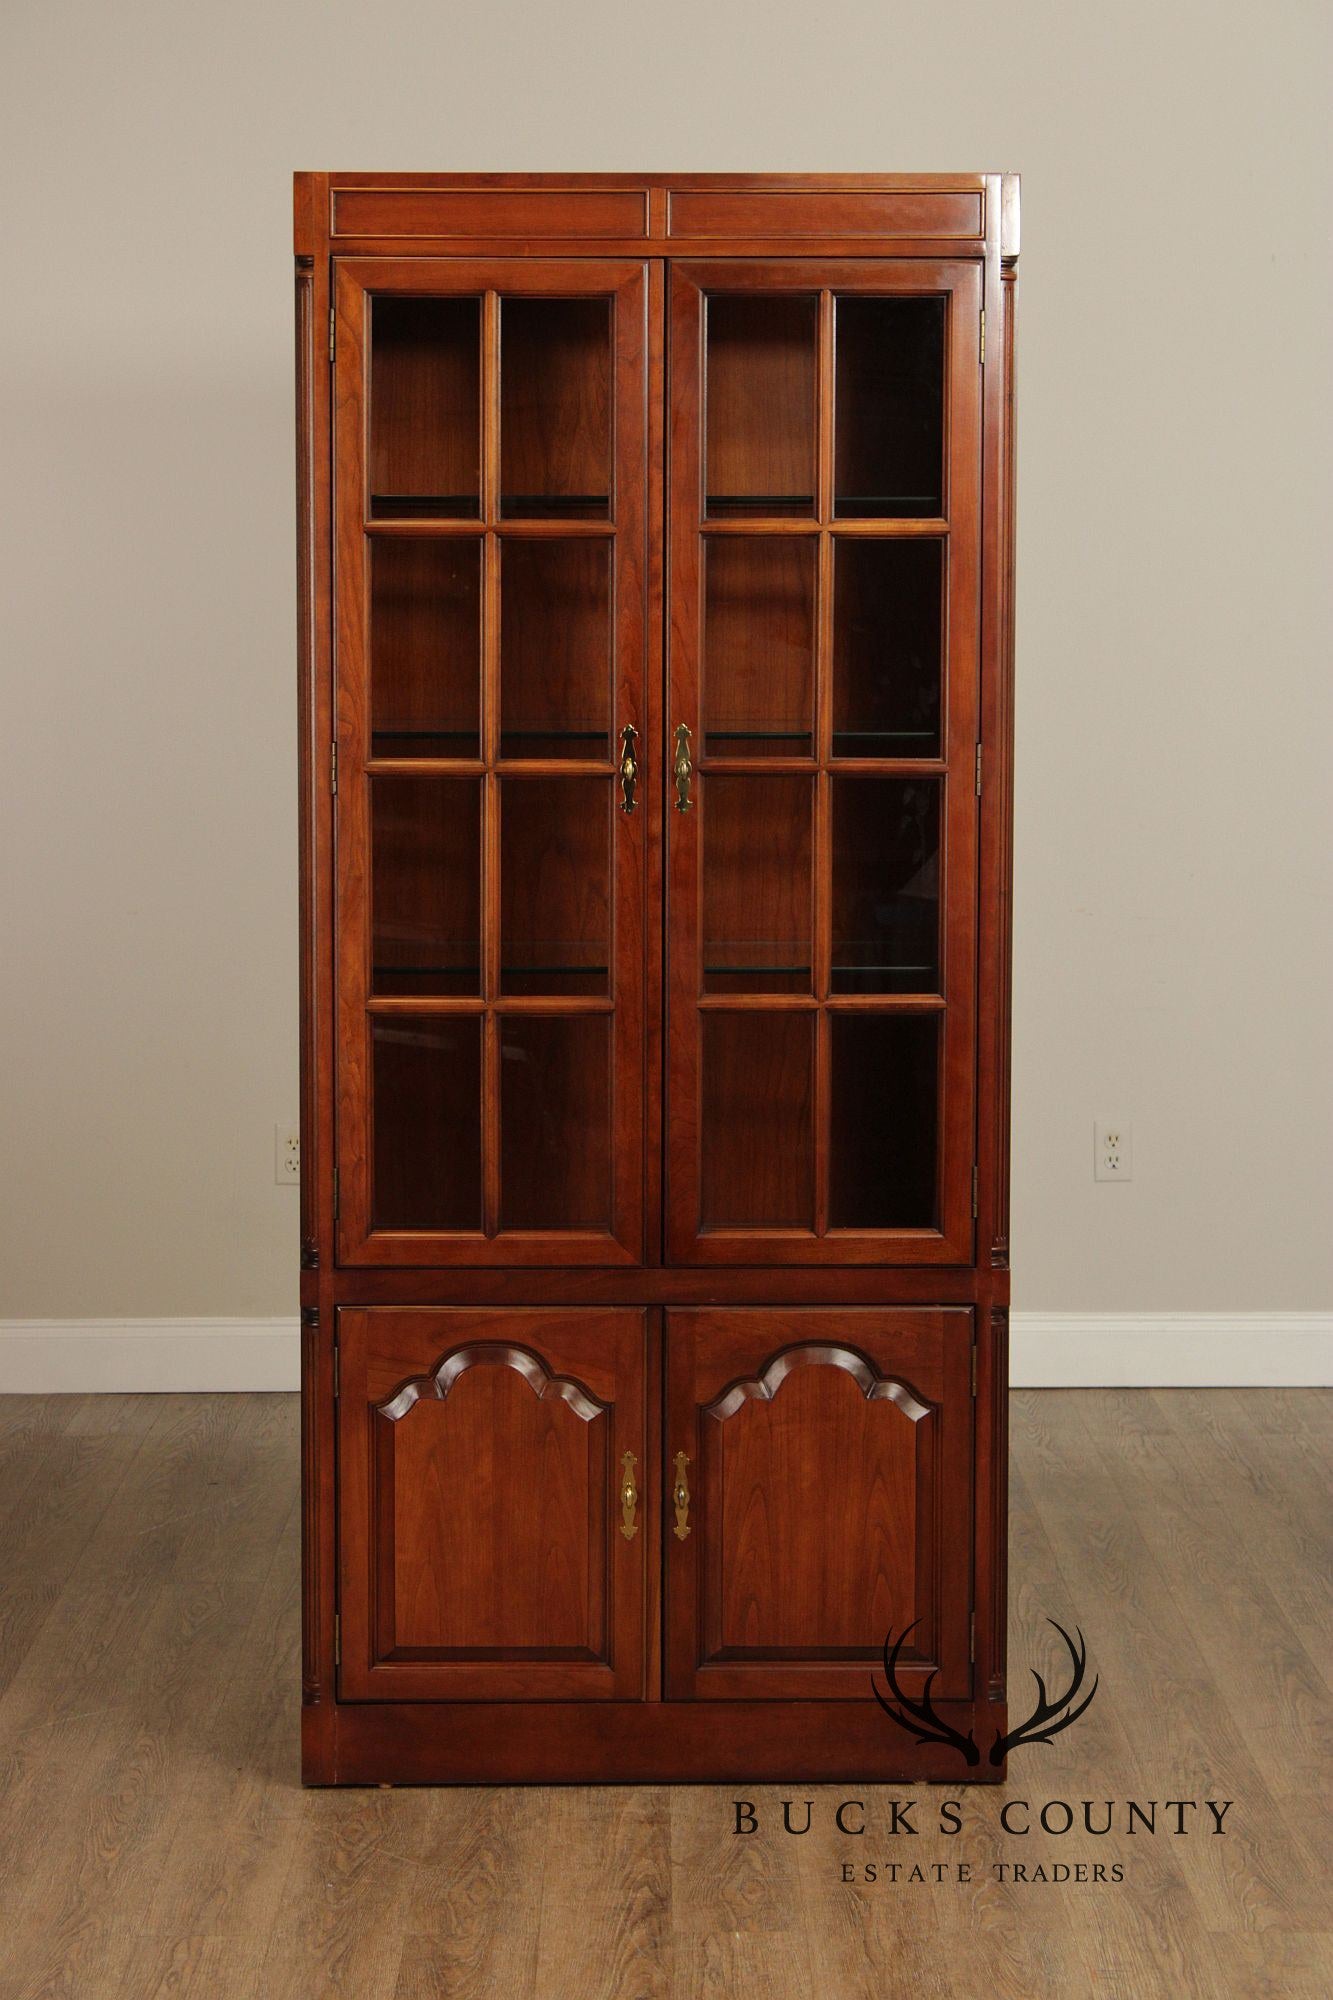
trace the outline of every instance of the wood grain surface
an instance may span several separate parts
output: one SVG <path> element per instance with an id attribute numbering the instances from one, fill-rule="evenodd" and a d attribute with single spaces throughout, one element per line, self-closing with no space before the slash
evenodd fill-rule
<path id="1" fill-rule="evenodd" d="M 1250 1391 L 1022 1393 L 1013 1398 L 1010 1644 L 1015 1718 L 1023 1714 L 1029 1666 L 1050 1667 L 1044 1618 L 1082 1626 L 1102 1688 L 1083 1721 L 1049 1746 L 1016 1751 L 1001 1789 L 837 1787 L 301 1790 L 298 1749 L 298 1410 L 295 1396 L 0 1398 L 0 1992 L 9 2000 L 76 1994 L 82 2000 L 468 1999 L 567 2000 L 933 1996 L 1140 2000 L 1321 2000 L 1333 1987 L 1333 1942 L 1319 1778 L 1333 1747 L 1328 1484 L 1333 1395 Z M 1233 1798 L 1226 1837 L 1003 1835 L 998 1816 L 1006 1800 Z M 970 1861 L 971 1885 L 844 1884 L 844 1861 Z M 997 1882 L 990 1864 L 1019 1858 L 1029 1866 L 1092 1859 L 1125 1867 L 1120 1886 Z M 887 1839 L 890 1798 L 910 1796 L 922 1837 Z M 871 1838 L 840 1834 L 833 1811 L 861 1796 Z M 965 1831 L 951 1842 L 933 1833 L 942 1799 L 960 1799 Z M 756 1803 L 760 1833 L 734 1837 L 732 1799 Z M 783 1797 L 798 1827 L 814 1802 L 809 1834 L 780 1832 Z"/>

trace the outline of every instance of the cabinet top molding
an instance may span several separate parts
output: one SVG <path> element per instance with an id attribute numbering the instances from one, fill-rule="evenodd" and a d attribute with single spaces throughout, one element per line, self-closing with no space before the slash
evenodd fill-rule
<path id="1" fill-rule="evenodd" d="M 295 249 L 298 256 L 393 254 L 409 247 L 427 254 L 623 254 L 654 256 L 828 254 L 1018 259 L 1019 181 L 1017 174 L 411 174 L 298 172 L 295 177 Z"/>

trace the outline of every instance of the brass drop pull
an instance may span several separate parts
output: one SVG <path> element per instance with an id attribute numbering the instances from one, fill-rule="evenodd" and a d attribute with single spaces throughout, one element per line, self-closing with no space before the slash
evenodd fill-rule
<path id="1" fill-rule="evenodd" d="M 673 774 L 676 790 L 675 810 L 685 812 L 693 809 L 690 792 L 693 767 L 690 749 L 690 729 L 682 723 L 676 726 L 673 765 Z"/>
<path id="2" fill-rule="evenodd" d="M 690 1494 L 686 1472 L 690 1460 L 683 1451 L 675 1454 L 675 1479 L 672 1492 L 672 1502 L 675 1514 L 675 1525 L 673 1531 L 677 1539 L 682 1541 L 688 1537 L 690 1530 L 688 1519 Z"/>
<path id="3" fill-rule="evenodd" d="M 633 725 L 626 725 L 621 734 L 621 750 L 619 774 L 622 793 L 621 810 L 630 815 L 635 809 L 635 796 L 638 772 L 638 764 L 635 754 L 637 731 Z"/>
<path id="4" fill-rule="evenodd" d="M 622 1461 L 623 1469 L 620 1496 L 622 1515 L 621 1533 L 627 1541 L 632 1540 L 637 1532 L 636 1515 L 638 1492 L 634 1471 L 637 1461 L 633 1452 L 625 1451 Z"/>

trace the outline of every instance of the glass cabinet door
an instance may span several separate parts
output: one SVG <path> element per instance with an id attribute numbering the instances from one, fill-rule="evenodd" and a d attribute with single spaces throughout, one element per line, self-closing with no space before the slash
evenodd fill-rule
<path id="1" fill-rule="evenodd" d="M 671 481 L 668 876 L 668 1249 L 677 1262 L 965 1262 L 971 1255 L 980 471 L 980 271 L 971 264 L 801 262 L 673 267 L 670 335 Z"/>
<path id="2" fill-rule="evenodd" d="M 613 1263 L 637 1260 L 642 1247 L 645 787 L 624 763 L 644 757 L 645 273 L 639 264 L 355 262 L 339 267 L 336 292 L 338 1187 L 340 1258 L 364 1263 Z"/>

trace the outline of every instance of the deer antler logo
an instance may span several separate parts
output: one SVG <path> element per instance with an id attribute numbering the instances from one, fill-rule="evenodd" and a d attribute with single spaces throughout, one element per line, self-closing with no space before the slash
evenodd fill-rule
<path id="1" fill-rule="evenodd" d="M 1001 1765 L 1009 1751 L 1027 1743 L 1049 1743 L 1086 1711 L 1097 1691 L 1100 1677 L 1095 1677 L 1090 1690 L 1078 1701 L 1086 1673 L 1087 1650 L 1081 1629 L 1076 1627 L 1077 1641 L 1055 1619 L 1048 1619 L 1069 1650 L 1072 1672 L 1066 1693 L 1051 1701 L 1042 1675 L 1032 1670 L 1039 1698 L 1030 1716 L 1013 1730 L 996 1734 L 989 1752 L 989 1763 Z M 891 1631 L 883 1645 L 883 1669 L 892 1699 L 885 1698 L 872 1674 L 872 1694 L 885 1714 L 920 1744 L 939 1743 L 957 1748 L 968 1766 L 976 1766 L 982 1758 L 971 1730 L 965 1736 L 935 1711 L 931 1698 L 938 1668 L 929 1674 L 920 1701 L 913 1701 L 898 1684 L 897 1669 L 902 1648 L 916 1627 L 917 1620 L 893 1642 Z"/>

